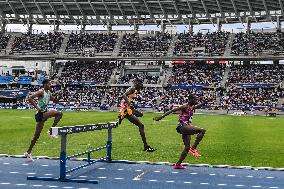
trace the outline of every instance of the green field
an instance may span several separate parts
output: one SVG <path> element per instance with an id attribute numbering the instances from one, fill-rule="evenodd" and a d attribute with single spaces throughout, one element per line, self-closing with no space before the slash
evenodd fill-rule
<path id="1" fill-rule="evenodd" d="M 284 167 L 284 118 L 254 117 L 222 116 L 218 115 L 195 115 L 193 124 L 208 129 L 205 137 L 198 148 L 202 154 L 202 157 L 197 159 L 189 155 L 184 162 L 191 163 L 220 164 L 261 166 Z M 158 114 L 148 113 L 140 120 L 145 124 L 147 137 L 149 144 L 157 148 L 157 152 L 149 153 L 144 152 L 138 129 L 126 120 L 117 128 L 113 130 L 113 159 L 121 159 L 151 161 L 160 161 L 175 162 L 177 159 L 183 147 L 182 141 L 180 135 L 176 132 L 175 128 L 177 121 L 177 115 L 172 115 L 159 122 L 152 121 L 152 118 Z M 23 154 L 27 149 L 34 131 L 35 123 L 33 118 L 35 112 L 24 110 L 0 110 L 0 153 L 5 154 Z M 74 153 L 101 146 L 106 140 L 106 131 L 96 131 L 71 135 L 68 139 L 68 148 L 67 152 Z M 115 121 L 118 113 L 84 112 L 64 112 L 64 116 L 59 126 Z M 33 151 L 33 155 L 59 156 L 60 138 L 54 139 L 48 138 L 47 131 L 51 125 L 53 120 L 49 120 L 46 124 L 46 127 Z"/>

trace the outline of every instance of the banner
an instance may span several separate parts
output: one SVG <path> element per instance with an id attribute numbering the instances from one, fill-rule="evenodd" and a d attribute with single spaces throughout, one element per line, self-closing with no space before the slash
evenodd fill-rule
<path id="1" fill-rule="evenodd" d="M 28 95 L 29 91 L 30 90 L 0 90 L 0 98 L 24 98 Z"/>
<path id="2" fill-rule="evenodd" d="M 236 84 L 239 86 L 245 88 L 270 88 L 275 86 L 275 84 Z"/>
<path id="3" fill-rule="evenodd" d="M 65 82 L 65 84 L 70 85 L 96 85 L 96 82 Z"/>
<path id="4" fill-rule="evenodd" d="M 185 89 L 183 90 L 190 89 L 200 89 L 204 87 L 208 87 L 210 85 L 206 84 L 180 84 L 178 85 L 171 85 L 173 86 L 170 88 L 174 89 Z"/>

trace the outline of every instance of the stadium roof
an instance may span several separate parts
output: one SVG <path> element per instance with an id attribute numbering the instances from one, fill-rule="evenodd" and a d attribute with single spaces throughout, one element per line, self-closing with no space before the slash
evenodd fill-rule
<path id="1" fill-rule="evenodd" d="M 0 22 L 5 23 L 17 23 L 54 24 L 54 22 L 61 24 L 84 24 L 88 25 L 105 24 L 109 23 L 114 25 L 128 24 L 133 25 L 134 23 L 139 24 L 160 24 L 161 20 L 167 24 L 189 24 L 216 23 L 219 17 L 219 21 L 227 23 L 240 22 L 246 22 L 247 17 L 251 18 L 251 22 L 264 21 L 276 21 L 277 17 L 282 18 L 284 15 L 284 0 L 0 0 Z"/>

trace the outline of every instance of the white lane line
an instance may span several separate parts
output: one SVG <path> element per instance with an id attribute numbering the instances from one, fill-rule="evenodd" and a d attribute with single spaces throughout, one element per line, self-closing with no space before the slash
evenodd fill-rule
<path id="1" fill-rule="evenodd" d="M 249 178 L 253 178 L 255 176 L 250 175 L 246 176 Z"/>
<path id="2" fill-rule="evenodd" d="M 52 176 L 54 174 L 43 174 L 46 176 Z"/>
<path id="3" fill-rule="evenodd" d="M 96 177 L 102 179 L 106 179 L 108 177 Z"/>
<path id="4" fill-rule="evenodd" d="M 226 175 L 229 177 L 235 177 L 235 175 Z"/>
<path id="5" fill-rule="evenodd" d="M 141 172 L 143 170 L 136 170 L 136 172 Z"/>
<path id="6" fill-rule="evenodd" d="M 261 188 L 263 186 L 252 186 L 252 188 Z"/>
<path id="7" fill-rule="evenodd" d="M 275 177 L 265 177 L 269 179 L 273 179 Z"/>
<path id="8" fill-rule="evenodd" d="M 218 186 L 226 186 L 228 184 L 218 184 Z"/>
<path id="9" fill-rule="evenodd" d="M 125 169 L 116 169 L 119 171 L 123 171 Z"/>
<path id="10" fill-rule="evenodd" d="M 31 185 L 35 187 L 40 187 L 44 185 Z"/>
<path id="11" fill-rule="evenodd" d="M 31 175 L 35 175 L 37 173 L 27 173 L 25 174 Z"/>
<path id="12" fill-rule="evenodd" d="M 166 181 L 166 183 L 174 183 L 176 181 L 171 181 L 173 180 L 169 181 Z"/>
<path id="13" fill-rule="evenodd" d="M 47 165 L 46 166 L 45 164 L 40 166 L 47 167 L 50 165 Z"/>
<path id="14" fill-rule="evenodd" d="M 186 184 L 191 184 L 193 182 L 183 182 Z"/>
<path id="15" fill-rule="evenodd" d="M 268 188 L 274 189 L 278 189 L 280 187 L 270 187 Z"/>
<path id="16" fill-rule="evenodd" d="M 50 185 L 47 187 L 52 188 L 58 188 L 58 186 Z"/>
<path id="17" fill-rule="evenodd" d="M 7 162 L 3 163 L 5 165 L 9 165 L 11 163 L 5 163 Z"/>
<path id="18" fill-rule="evenodd" d="M 215 176 L 217 174 L 208 174 L 211 176 Z"/>
<path id="19" fill-rule="evenodd" d="M 73 188 L 75 187 L 62 187 L 68 189 Z"/>
<path id="20" fill-rule="evenodd" d="M 2 185 L 8 185 L 12 183 L 10 183 L 0 183 Z"/>
<path id="21" fill-rule="evenodd" d="M 78 176 L 81 178 L 87 178 L 87 176 Z"/>
<path id="22" fill-rule="evenodd" d="M 158 180 L 149 180 L 149 182 L 156 182 Z"/>
<path id="23" fill-rule="evenodd" d="M 153 171 L 156 173 L 160 173 L 162 171 Z"/>
<path id="24" fill-rule="evenodd" d="M 208 185 L 210 183 L 200 183 L 200 185 Z"/>
<path id="25" fill-rule="evenodd" d="M 30 164 L 20 164 L 24 166 L 28 166 Z"/>
<path id="26" fill-rule="evenodd" d="M 178 174 L 180 172 L 172 172 L 172 174 Z"/>
<path id="27" fill-rule="evenodd" d="M 192 175 L 197 175 L 199 173 L 189 173 Z"/>
<path id="28" fill-rule="evenodd" d="M 102 168 L 97 168 L 101 170 L 105 170 L 107 168 L 100 167 Z"/>
<path id="29" fill-rule="evenodd" d="M 116 180 L 123 180 L 125 178 L 113 178 Z"/>
<path id="30" fill-rule="evenodd" d="M 234 185 L 237 187 L 243 187 L 245 185 Z"/>
<path id="31" fill-rule="evenodd" d="M 91 189 L 89 188 L 77 188 L 80 189 Z"/>
<path id="32" fill-rule="evenodd" d="M 18 174 L 20 172 L 8 172 L 11 174 Z"/>
<path id="33" fill-rule="evenodd" d="M 18 186 L 24 186 L 28 184 L 26 184 L 14 184 Z"/>

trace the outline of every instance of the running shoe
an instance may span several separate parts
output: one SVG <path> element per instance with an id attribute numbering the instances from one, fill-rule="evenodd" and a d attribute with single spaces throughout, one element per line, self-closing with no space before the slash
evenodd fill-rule
<path id="1" fill-rule="evenodd" d="M 186 169 L 186 166 L 180 165 L 178 165 L 174 164 L 173 167 L 175 169 Z"/>
<path id="2" fill-rule="evenodd" d="M 156 149 L 151 147 L 152 146 L 147 145 L 149 146 L 144 147 L 144 151 L 148 152 L 152 152 L 156 151 Z"/>
<path id="3" fill-rule="evenodd" d="M 33 162 L 34 161 L 32 157 L 31 153 L 29 153 L 25 152 L 24 155 L 26 157 L 26 161 L 29 162 Z"/>
<path id="4" fill-rule="evenodd" d="M 193 156 L 197 157 L 200 157 L 201 155 L 195 148 L 191 147 L 189 150 L 189 154 L 190 152 Z"/>

